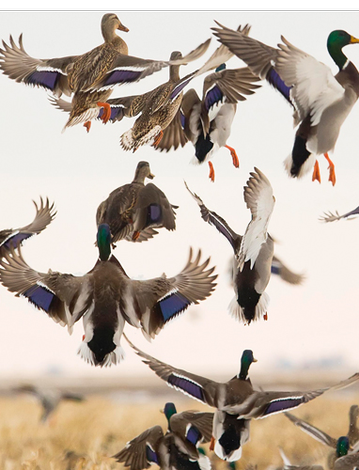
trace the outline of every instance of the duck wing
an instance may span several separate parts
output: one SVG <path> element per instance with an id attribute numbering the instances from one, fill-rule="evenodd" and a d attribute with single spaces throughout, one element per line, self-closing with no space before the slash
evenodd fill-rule
<path id="1" fill-rule="evenodd" d="M 336 449 L 337 445 L 337 440 L 333 438 L 323 431 L 307 422 L 295 416 L 288 412 L 284 412 L 285 416 L 293 423 L 305 432 L 318 441 L 332 448 Z"/>
<path id="2" fill-rule="evenodd" d="M 214 212 L 209 210 L 204 204 L 200 197 L 196 194 L 191 191 L 185 181 L 185 186 L 200 207 L 201 215 L 204 221 L 209 223 L 211 225 L 215 226 L 216 229 L 225 236 L 232 246 L 235 252 L 237 251 L 241 243 L 242 237 L 232 230 L 224 219 L 220 216 Z"/>
<path id="3" fill-rule="evenodd" d="M 166 196 L 157 186 L 152 183 L 147 183 L 139 193 L 136 203 L 133 209 L 132 217 L 133 221 L 134 229 L 140 231 L 148 226 L 157 227 L 164 227 L 168 230 L 173 230 L 176 228 L 174 207 L 178 207 L 170 204 Z"/>
<path id="4" fill-rule="evenodd" d="M 68 84 L 67 71 L 69 65 L 74 63 L 81 56 L 72 56 L 50 59 L 37 59 L 28 55 L 24 48 L 23 44 L 22 33 L 19 37 L 19 45 L 16 44 L 12 36 L 10 36 L 10 46 L 3 41 L 3 49 L 0 48 L 0 67 L 4 73 L 17 82 L 22 82 L 28 85 L 38 86 L 51 91 L 58 97 L 63 93 L 70 97 L 71 91 Z"/>
<path id="5" fill-rule="evenodd" d="M 292 271 L 277 257 L 273 256 L 271 267 L 271 273 L 279 275 L 283 280 L 291 284 L 295 285 L 302 284 L 305 278 L 304 274 L 299 274 Z"/>
<path id="6" fill-rule="evenodd" d="M 35 201 L 33 201 L 36 211 L 35 217 L 31 223 L 23 227 L 15 229 L 7 229 L 0 231 L 0 257 L 2 256 L 5 249 L 9 249 L 11 245 L 16 248 L 26 239 L 27 239 L 34 235 L 38 234 L 48 226 L 56 216 L 56 211 L 54 208 L 54 203 L 50 204 L 50 203 L 47 197 L 45 202 L 40 196 L 40 202 L 39 206 Z"/>
<path id="7" fill-rule="evenodd" d="M 275 199 L 273 195 L 273 190 L 269 181 L 263 173 L 259 169 L 255 168 L 255 172 L 251 172 L 250 177 L 244 189 L 244 199 L 248 208 L 250 209 L 252 217 L 251 221 L 248 225 L 245 233 L 243 237 L 238 255 L 238 266 L 242 270 L 245 262 L 251 260 L 251 270 L 259 254 L 261 247 L 267 240 L 268 235 L 267 232 L 268 223 L 274 207 Z"/>
<path id="8" fill-rule="evenodd" d="M 16 293 L 16 296 L 22 296 L 26 297 L 28 301 L 36 307 L 44 311 L 56 322 L 63 326 L 67 325 L 69 331 L 71 334 L 73 324 L 77 321 L 90 309 L 92 302 L 92 275 L 89 273 L 83 276 L 74 276 L 70 274 L 64 274 L 49 270 L 49 273 L 42 273 L 34 270 L 27 264 L 23 258 L 20 246 L 15 250 L 12 246 L 0 261 L 0 282 L 11 292 Z"/>
<path id="9" fill-rule="evenodd" d="M 131 470 L 141 470 L 149 467 L 154 463 L 159 465 L 159 459 L 155 449 L 157 448 L 158 444 L 164 436 L 161 426 L 156 425 L 148 429 L 127 443 L 125 447 L 119 452 L 112 457 L 118 462 L 123 462 L 125 467 L 130 467 Z"/>
<path id="10" fill-rule="evenodd" d="M 331 212 L 324 213 L 324 215 L 318 219 L 324 222 L 330 222 L 337 221 L 343 218 L 345 218 L 351 221 L 351 217 L 359 214 L 359 206 L 353 210 L 344 214 L 340 215 L 339 214 L 337 210 L 335 214 Z"/>
<path id="11" fill-rule="evenodd" d="M 167 385 L 176 389 L 187 395 L 211 406 L 216 407 L 218 391 L 222 384 L 201 376 L 179 369 L 160 361 L 139 349 L 124 335 L 129 344 L 142 359 L 144 363 L 148 365 L 156 374 L 158 376 L 167 383 Z"/>
<path id="12" fill-rule="evenodd" d="M 163 134 L 162 138 L 157 146 L 156 145 L 156 150 L 165 151 L 167 152 L 171 149 L 175 150 L 180 147 L 184 147 L 188 140 L 185 133 L 183 129 L 181 114 L 180 108 L 170 124 L 163 130 Z"/>
<path id="13" fill-rule="evenodd" d="M 212 436 L 213 417 L 215 413 L 206 412 L 186 411 L 184 412 L 173 414 L 170 420 L 170 427 L 172 432 L 189 441 L 196 446 L 200 443 L 205 443 L 210 441 Z"/>
<path id="14" fill-rule="evenodd" d="M 189 260 L 183 270 L 176 276 L 169 278 L 164 274 L 160 277 L 144 281 L 134 280 L 128 280 L 128 299 L 132 299 L 133 304 L 127 306 L 129 310 L 134 308 L 137 316 L 140 320 L 144 335 L 148 338 L 154 338 L 164 326 L 167 322 L 187 309 L 189 305 L 196 304 L 210 296 L 216 285 L 215 280 L 218 275 L 212 275 L 215 267 L 206 269 L 210 261 L 210 257 L 200 265 L 201 249 L 192 261 L 193 252 L 190 248 Z"/>

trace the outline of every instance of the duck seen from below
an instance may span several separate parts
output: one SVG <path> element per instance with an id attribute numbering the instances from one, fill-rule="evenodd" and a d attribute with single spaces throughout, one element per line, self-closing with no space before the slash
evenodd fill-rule
<path id="1" fill-rule="evenodd" d="M 253 73 L 266 80 L 284 96 L 294 109 L 294 125 L 298 126 L 292 151 L 285 162 L 285 166 L 290 176 L 295 177 L 301 177 L 314 167 L 312 180 L 321 181 L 318 163 L 315 156 L 323 153 L 329 164 L 329 181 L 335 186 L 336 180 L 334 165 L 327 154 L 334 149 L 342 125 L 358 98 L 359 94 L 359 73 L 355 66 L 345 55 L 342 50 L 346 45 L 359 43 L 359 40 L 342 30 L 334 30 L 328 35 L 327 46 L 328 52 L 340 70 L 335 77 L 327 66 L 293 45 L 282 36 L 278 48 L 274 48 L 241 33 L 230 29 L 218 23 L 219 28 L 212 28 L 215 36 L 250 67 Z"/>
<path id="2" fill-rule="evenodd" d="M 143 184 L 146 178 L 153 179 L 154 175 L 151 172 L 149 162 L 141 161 L 137 165 L 133 181 L 118 188 L 111 192 L 107 199 L 102 202 L 98 207 L 96 215 L 96 220 L 97 226 L 106 223 L 109 225 L 112 237 L 111 241 L 112 245 L 122 239 L 139 242 L 147 240 L 159 232 L 153 229 L 164 227 L 168 230 L 175 230 L 176 226 L 174 209 L 179 207 L 170 204 L 165 194 L 155 185 L 151 183 Z"/>
<path id="3" fill-rule="evenodd" d="M 148 429 L 127 443 L 125 447 L 119 452 L 113 456 L 117 462 L 123 463 L 125 467 L 130 467 L 130 470 L 140 470 L 149 468 L 151 464 L 156 464 L 163 470 L 179 470 L 183 469 L 194 470 L 211 470 L 210 461 L 204 454 L 198 451 L 199 444 L 208 442 L 211 436 L 213 417 L 213 413 L 204 412 L 186 411 L 178 413 L 174 404 L 169 402 L 165 404 L 164 411 L 168 425 L 167 432 L 164 434 L 161 426 L 157 425 Z"/>
<path id="4" fill-rule="evenodd" d="M 8 290 L 26 298 L 34 306 L 45 311 L 53 320 L 63 326 L 67 326 L 70 334 L 75 322 L 82 318 L 85 332 L 78 354 L 88 363 L 101 367 L 119 363 L 125 357 L 120 342 L 125 322 L 142 330 L 145 337 L 149 340 L 157 335 L 167 322 L 185 310 L 189 305 L 198 303 L 208 297 L 214 291 L 216 275 L 212 275 L 214 267 L 207 269 L 210 258 L 200 265 L 201 250 L 193 261 L 191 248 L 187 264 L 179 274 L 169 278 L 164 274 L 160 277 L 143 281 L 130 279 L 119 262 L 111 253 L 111 234 L 108 224 L 102 224 L 98 227 L 97 238 L 99 258 L 93 269 L 83 276 L 77 276 L 51 271 L 45 274 L 34 270 L 24 261 L 20 248 L 9 250 L 0 262 L 0 281 Z"/>
<path id="5" fill-rule="evenodd" d="M 212 436 L 216 439 L 220 439 L 224 431 L 221 416 L 222 412 L 236 416 L 236 420 L 248 420 L 262 418 L 291 409 L 295 408 L 316 398 L 329 390 L 338 390 L 355 383 L 359 380 L 359 372 L 353 375 L 347 379 L 333 386 L 309 391 L 293 391 L 289 392 L 275 391 L 258 391 L 253 388 L 248 376 L 248 371 L 251 363 L 255 361 L 251 350 L 244 351 L 242 355 L 240 373 L 226 383 L 220 383 L 212 380 L 174 367 L 159 360 L 145 353 L 129 342 L 132 347 L 146 365 L 169 386 L 210 406 L 216 408 L 213 424 Z M 243 424 L 245 440 L 249 439 L 249 423 Z M 215 447 L 215 451 L 220 458 L 224 454 L 222 450 Z M 234 434 L 238 436 L 238 429 L 234 429 Z M 240 458 L 240 453 L 236 453 L 236 459 Z"/>
<path id="6" fill-rule="evenodd" d="M 259 169 L 255 167 L 244 189 L 244 199 L 251 212 L 252 217 L 243 236 L 239 235 L 231 229 L 225 220 L 220 216 L 206 207 L 200 197 L 193 193 L 187 188 L 199 206 L 203 220 L 212 225 L 227 238 L 233 249 L 234 253 L 232 276 L 235 296 L 229 306 L 230 313 L 237 319 L 247 324 L 262 318 L 267 319 L 267 310 L 269 297 L 265 290 L 269 282 L 271 274 L 271 268 L 274 251 L 274 243 L 267 231 L 268 223 L 274 207 L 275 200 L 270 182 Z"/>

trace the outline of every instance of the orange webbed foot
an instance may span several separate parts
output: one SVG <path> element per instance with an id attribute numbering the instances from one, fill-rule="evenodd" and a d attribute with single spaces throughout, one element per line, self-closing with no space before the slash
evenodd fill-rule
<path id="1" fill-rule="evenodd" d="M 336 182 L 336 178 L 335 169 L 334 163 L 331 160 L 328 155 L 328 153 L 325 153 L 324 156 L 327 160 L 329 164 L 329 168 L 328 166 L 329 172 L 329 178 L 328 180 L 333 183 L 331 184 L 334 186 Z"/>
<path id="2" fill-rule="evenodd" d="M 321 183 L 321 179 L 319 167 L 318 161 L 316 160 L 313 171 L 312 177 L 312 181 L 313 181 L 317 180 L 320 184 Z"/>
<path id="3" fill-rule="evenodd" d="M 152 145 L 154 146 L 152 147 L 157 147 L 162 139 L 163 135 L 163 131 L 161 130 L 156 136 Z"/>
<path id="4" fill-rule="evenodd" d="M 263 318 L 266 322 L 268 320 L 268 316 L 267 312 L 263 315 Z"/>
<path id="5" fill-rule="evenodd" d="M 215 446 L 215 439 L 212 435 L 210 443 L 209 450 L 213 451 Z"/>
<path id="6" fill-rule="evenodd" d="M 108 122 L 111 116 L 111 108 L 109 104 L 107 103 L 101 102 L 97 102 L 97 104 L 98 106 L 103 108 L 103 113 L 101 117 L 101 121 L 102 120 L 104 124 Z"/>
<path id="7" fill-rule="evenodd" d="M 227 145 L 225 145 L 225 149 L 226 148 L 229 150 L 232 157 L 233 165 L 237 168 L 239 168 L 239 159 L 236 153 L 235 149 Z"/>
<path id="8" fill-rule="evenodd" d="M 91 121 L 86 121 L 83 125 L 86 129 L 87 133 L 89 133 L 91 126 Z"/>
<path id="9" fill-rule="evenodd" d="M 134 241 L 138 240 L 138 239 L 140 236 L 140 231 L 135 231 L 132 236 L 132 240 Z"/>
<path id="10" fill-rule="evenodd" d="M 215 173 L 214 168 L 212 162 L 208 161 L 208 164 L 210 169 L 209 173 L 209 177 L 213 183 L 215 180 Z"/>

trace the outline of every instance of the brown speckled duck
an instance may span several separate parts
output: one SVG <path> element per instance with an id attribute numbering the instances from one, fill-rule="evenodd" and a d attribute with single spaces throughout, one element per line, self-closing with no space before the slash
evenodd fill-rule
<path id="1" fill-rule="evenodd" d="M 44 88 L 51 91 L 58 98 L 63 93 L 70 97 L 73 93 L 71 114 L 64 128 L 83 122 L 89 131 L 90 125 L 90 120 L 98 116 L 100 107 L 105 108 L 101 118 L 106 123 L 110 116 L 110 108 L 105 102 L 111 94 L 113 87 L 118 84 L 135 82 L 170 64 L 165 61 L 155 61 L 129 56 L 127 44 L 116 34 L 116 30 L 127 32 L 128 28 L 122 24 L 116 14 L 110 13 L 103 15 L 101 26 L 104 43 L 85 54 L 78 56 L 69 56 L 61 58 L 47 59 L 36 59 L 29 56 L 24 49 L 21 34 L 18 47 L 10 35 L 10 45 L 3 42 L 4 49 L 0 49 L 0 68 L 10 78 L 23 83 Z"/>

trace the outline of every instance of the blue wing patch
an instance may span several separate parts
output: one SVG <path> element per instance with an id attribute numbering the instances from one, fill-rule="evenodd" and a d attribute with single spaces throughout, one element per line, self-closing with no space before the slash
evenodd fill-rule
<path id="1" fill-rule="evenodd" d="M 291 104 L 292 104 L 290 97 L 290 93 L 291 87 L 286 86 L 285 84 L 277 72 L 272 68 L 271 68 L 266 77 L 267 81 L 282 94 L 287 101 Z"/>
<path id="2" fill-rule="evenodd" d="M 153 223 L 160 222 L 162 217 L 162 213 L 161 208 L 158 204 L 150 204 L 147 209 L 148 213 L 147 214 L 147 223 Z"/>
<path id="3" fill-rule="evenodd" d="M 123 107 L 117 106 L 111 106 L 111 114 L 109 120 L 112 121 L 118 121 L 122 120 L 123 116 L 124 116 L 123 111 Z M 101 107 L 100 110 L 99 114 L 97 118 L 99 119 L 103 117 L 102 116 L 104 112 L 104 108 Z"/>
<path id="4" fill-rule="evenodd" d="M 184 130 L 185 127 L 186 119 L 184 114 L 183 113 L 181 109 L 180 112 L 180 117 L 181 125 Z"/>
<path id="5" fill-rule="evenodd" d="M 27 78 L 26 82 L 31 85 L 37 86 L 41 86 L 52 91 L 54 90 L 58 79 L 61 74 L 59 72 L 55 71 L 35 71 Z"/>
<path id="6" fill-rule="evenodd" d="M 278 265 L 272 264 L 271 267 L 271 272 L 272 274 L 276 274 L 278 275 L 280 274 L 280 270 Z"/>
<path id="7" fill-rule="evenodd" d="M 146 447 L 146 457 L 148 462 L 152 462 L 158 465 L 159 465 L 159 463 L 157 455 L 155 451 L 147 444 Z"/>
<path id="8" fill-rule="evenodd" d="M 223 101 L 223 94 L 219 87 L 217 86 L 212 87 L 207 93 L 204 101 L 205 107 L 207 111 L 216 104 Z"/>
<path id="9" fill-rule="evenodd" d="M 186 437 L 188 441 L 190 441 L 193 445 L 197 445 L 197 444 L 202 437 L 202 435 L 199 431 L 195 426 L 191 426 L 188 431 Z"/>
<path id="10" fill-rule="evenodd" d="M 40 285 L 34 284 L 36 285 L 32 286 L 22 294 L 32 303 L 37 307 L 42 309 L 49 314 L 50 307 L 53 300 L 56 296 L 49 290 L 45 287 Z"/>
<path id="11" fill-rule="evenodd" d="M 284 410 L 294 408 L 298 406 L 304 402 L 304 401 L 303 397 L 292 397 L 294 398 L 289 397 L 289 398 L 277 400 L 270 403 L 267 407 L 265 411 L 262 416 L 267 416 L 267 415 L 280 412 Z"/>
<path id="12" fill-rule="evenodd" d="M 178 292 L 174 292 L 165 297 L 156 304 L 159 306 L 163 319 L 165 323 L 173 317 L 179 313 L 187 308 L 191 303 L 187 298 Z"/>
<path id="13" fill-rule="evenodd" d="M 121 83 L 130 83 L 135 82 L 139 80 L 143 71 L 144 70 L 139 70 L 137 71 L 133 70 L 129 70 L 123 69 L 125 70 L 116 70 L 108 74 L 107 77 L 104 81 L 102 86 L 104 87 L 113 85 Z"/>
<path id="14" fill-rule="evenodd" d="M 173 89 L 170 96 L 170 99 L 173 100 L 178 96 L 185 87 L 191 80 L 192 80 L 193 76 L 182 82 Z"/>
<path id="15" fill-rule="evenodd" d="M 14 235 L 10 237 L 9 238 L 2 246 L 7 247 L 5 248 L 10 249 L 11 244 L 14 248 L 16 248 L 21 244 L 23 240 L 30 238 L 33 234 L 34 233 L 32 233 L 19 232 Z"/>
<path id="16" fill-rule="evenodd" d="M 172 373 L 167 379 L 167 382 L 171 385 L 182 390 L 191 396 L 205 403 L 202 387 L 186 378 L 185 377 L 176 375 Z"/>

